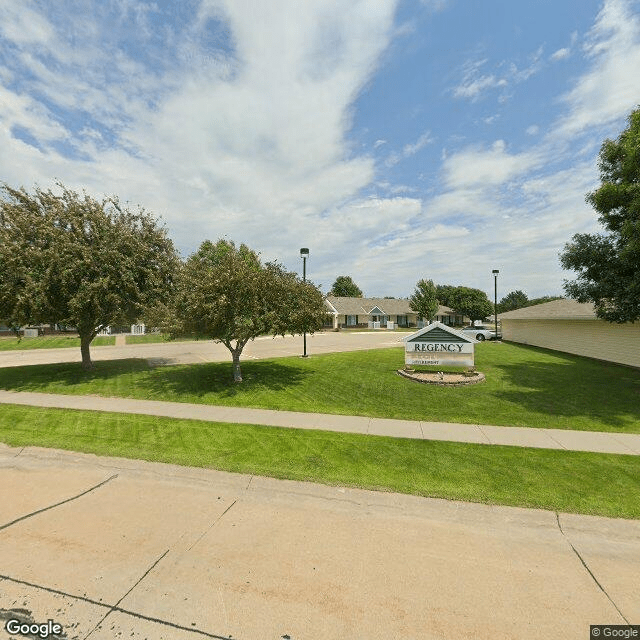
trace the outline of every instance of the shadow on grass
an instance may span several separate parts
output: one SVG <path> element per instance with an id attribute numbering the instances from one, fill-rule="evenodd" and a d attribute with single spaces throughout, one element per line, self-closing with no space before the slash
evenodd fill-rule
<path id="1" fill-rule="evenodd" d="M 640 373 L 628 367 L 533 347 L 522 346 L 538 353 L 547 354 L 552 358 L 548 361 L 533 360 L 517 363 L 497 363 L 492 366 L 501 371 L 505 382 L 511 387 L 494 391 L 495 397 L 521 406 L 529 410 L 555 416 L 595 418 L 611 426 L 620 427 L 628 426 L 630 421 L 640 424 Z"/>
<path id="2" fill-rule="evenodd" d="M 208 363 L 200 365 L 161 367 L 156 368 L 140 383 L 148 390 L 150 395 L 166 395 L 204 397 L 210 394 L 220 398 L 227 398 L 246 395 L 262 391 L 283 391 L 290 387 L 299 385 L 310 372 L 303 367 L 271 361 L 241 362 L 243 383 L 233 383 L 232 363 Z"/>
<path id="3" fill-rule="evenodd" d="M 79 363 L 66 363 L 0 368 L 0 389 L 8 390 L 59 393 L 90 392 L 98 394 L 148 398 L 180 399 L 180 396 L 204 397 L 210 394 L 217 397 L 231 397 L 263 391 L 280 391 L 299 384 L 310 372 L 303 367 L 269 361 L 248 362 L 242 363 L 243 382 L 239 384 L 233 382 L 232 363 L 207 363 L 191 365 L 175 365 L 164 367 L 153 367 L 144 359 L 123 359 L 95 362 L 92 370 L 84 372 Z"/>
<path id="4" fill-rule="evenodd" d="M 94 368 L 89 371 L 82 370 L 80 362 L 30 365 L 0 368 L 0 388 L 5 390 L 26 391 L 44 391 L 46 387 L 53 385 L 58 386 L 70 386 L 79 385 L 96 381 L 105 381 L 122 375 L 145 371 L 151 369 L 145 359 L 121 359 L 119 360 L 94 362 Z"/>

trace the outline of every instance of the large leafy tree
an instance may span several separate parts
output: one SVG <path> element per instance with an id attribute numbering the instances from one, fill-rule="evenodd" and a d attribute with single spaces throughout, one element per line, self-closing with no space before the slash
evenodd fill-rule
<path id="1" fill-rule="evenodd" d="M 277 335 L 310 333 L 322 327 L 327 313 L 323 296 L 318 288 L 310 282 L 304 282 L 294 273 L 288 272 L 276 262 L 261 263 L 258 254 L 242 243 L 238 248 L 232 241 L 220 240 L 216 244 L 206 240 L 182 267 L 178 278 L 175 305 L 172 314 L 175 320 L 171 327 L 172 333 L 199 333 L 219 341 L 228 348 L 232 357 L 234 382 L 242 382 L 240 357 L 247 342 L 260 335 L 268 334 Z"/>
<path id="2" fill-rule="evenodd" d="M 338 276 L 333 284 L 329 294 L 338 297 L 362 297 L 364 292 L 358 287 L 350 276 Z"/>
<path id="3" fill-rule="evenodd" d="M 511 292 L 502 298 L 498 304 L 498 312 L 504 312 L 513 310 L 528 306 L 529 301 L 528 296 L 520 290 L 516 290 Z"/>
<path id="4" fill-rule="evenodd" d="M 419 317 L 424 318 L 431 322 L 435 316 L 439 306 L 439 302 L 436 296 L 436 288 L 432 280 L 426 280 L 422 279 L 417 282 L 416 288 L 410 299 L 410 308 L 417 313 Z"/>
<path id="5" fill-rule="evenodd" d="M 450 299 L 450 306 L 455 313 L 469 317 L 472 321 L 477 320 L 482 320 L 492 313 L 493 305 L 489 300 L 485 292 L 478 289 L 460 286 L 455 289 Z"/>
<path id="6" fill-rule="evenodd" d="M 599 166 L 602 184 L 597 190 L 587 195 L 587 200 L 597 212 L 599 220 L 606 230 L 607 234 L 575 234 L 560 255 L 562 267 L 578 272 L 576 281 L 565 281 L 564 288 L 567 294 L 581 302 L 594 302 L 597 316 L 610 322 L 625 323 L 640 319 L 640 108 L 630 114 L 627 127 L 616 140 L 606 140 L 602 145 L 599 157 Z"/>
<path id="7" fill-rule="evenodd" d="M 440 304 L 446 306 L 451 307 L 453 303 L 453 295 L 455 291 L 458 287 L 451 285 L 436 285 L 436 296 Z"/>
<path id="8" fill-rule="evenodd" d="M 121 206 L 116 197 L 97 201 L 86 194 L 81 195 L 58 183 L 60 194 L 38 188 L 32 193 L 3 184 L 0 191 L 0 319 L 12 325 L 58 323 L 75 326 L 80 336 L 83 369 L 91 369 L 90 343 L 100 330 L 111 324 L 135 322 L 147 306 L 168 296 L 178 261 L 171 240 L 153 217 L 142 210 L 135 212 Z"/>

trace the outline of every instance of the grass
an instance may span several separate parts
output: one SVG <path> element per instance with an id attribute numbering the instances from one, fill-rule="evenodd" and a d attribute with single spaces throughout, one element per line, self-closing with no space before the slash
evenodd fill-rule
<path id="1" fill-rule="evenodd" d="M 637 457 L 632 456 L 415 440 L 318 431 L 311 431 L 131 415 L 4 405 L 0 409 L 0 440 L 12 446 L 43 446 L 97 454 L 155 461 L 281 478 L 476 502 L 636 519 L 640 518 L 640 476 Z"/>
<path id="2" fill-rule="evenodd" d="M 207 336 L 189 336 L 174 338 L 170 338 L 168 334 L 157 333 L 149 333 L 151 334 L 139 335 L 126 335 L 126 344 L 149 344 L 153 343 L 176 342 L 188 341 L 211 340 L 211 338 Z"/>
<path id="3" fill-rule="evenodd" d="M 296 357 L 243 362 L 244 383 L 235 385 L 231 380 L 231 363 L 212 363 L 151 368 L 144 359 L 96 362 L 94 371 L 85 372 L 76 364 L 37 365 L 0 369 L 0 388 L 5 389 L 68 394 L 88 394 L 285 410 L 448 422 L 640 433 L 640 371 L 612 364 L 528 346 L 487 342 L 476 345 L 476 365 L 487 377 L 487 382 L 462 388 L 446 388 L 419 384 L 399 377 L 395 371 L 403 365 L 403 350 L 394 348 L 320 355 L 304 359 Z"/>
<path id="4" fill-rule="evenodd" d="M 69 348 L 73 347 L 80 348 L 80 338 L 72 336 L 44 336 L 32 338 L 22 338 L 19 340 L 15 337 L 0 337 L 0 351 L 11 350 L 38 349 L 65 348 Z M 98 336 L 92 341 L 91 346 L 110 346 L 115 345 L 115 336 Z"/>

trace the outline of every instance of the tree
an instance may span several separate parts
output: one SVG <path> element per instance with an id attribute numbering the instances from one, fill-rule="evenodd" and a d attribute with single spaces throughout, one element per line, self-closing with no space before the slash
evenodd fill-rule
<path id="1" fill-rule="evenodd" d="M 238 247 L 231 241 L 220 240 L 215 244 L 206 240 L 183 266 L 177 279 L 177 292 L 173 312 L 176 322 L 170 326 L 172 333 L 191 332 L 203 334 L 224 344 L 232 355 L 234 382 L 242 382 L 240 357 L 247 342 L 260 335 L 269 334 L 276 335 L 312 333 L 323 325 L 327 312 L 322 292 L 310 282 L 302 282 L 295 273 L 288 272 L 276 262 L 261 263 L 258 254 L 243 244 Z"/>
<path id="2" fill-rule="evenodd" d="M 436 285 L 436 296 L 440 304 L 451 308 L 452 304 L 453 295 L 457 287 L 450 285 Z"/>
<path id="3" fill-rule="evenodd" d="M 413 294 L 410 298 L 410 308 L 417 313 L 419 317 L 424 318 L 431 322 L 435 316 L 439 306 L 439 302 L 436 296 L 436 288 L 432 280 L 427 280 L 422 279 L 417 282 L 416 288 Z"/>
<path id="4" fill-rule="evenodd" d="M 472 321 L 477 320 L 482 320 L 492 313 L 493 305 L 489 300 L 485 292 L 478 289 L 470 288 L 461 286 L 456 288 L 451 297 L 450 301 L 452 310 L 457 314 L 469 317 Z"/>
<path id="5" fill-rule="evenodd" d="M 329 295 L 340 297 L 362 297 L 364 292 L 356 285 L 350 276 L 338 276 L 329 292 Z"/>
<path id="6" fill-rule="evenodd" d="M 91 369 L 90 343 L 100 330 L 111 324 L 135 322 L 148 304 L 168 297 L 177 260 L 173 245 L 164 228 L 159 228 L 155 219 L 142 209 L 135 213 L 121 206 L 115 197 L 98 201 L 85 194 L 81 195 L 57 183 L 63 193 L 57 194 L 37 188 L 32 195 L 24 189 L 14 189 L 5 184 L 0 189 L 3 198 L 0 202 L 0 316 L 5 322 L 18 325 L 48 323 L 61 323 L 77 327 L 80 338 L 83 369 Z"/>
<path id="7" fill-rule="evenodd" d="M 519 289 L 511 292 L 502 298 L 498 304 L 498 312 L 504 312 L 514 310 L 527 306 L 529 301 L 527 295 Z"/>
<path id="8" fill-rule="evenodd" d="M 608 234 L 576 234 L 565 246 L 560 256 L 562 267 L 578 272 L 577 280 L 570 282 L 565 280 L 564 287 L 566 293 L 580 302 L 593 302 L 599 318 L 618 323 L 632 322 L 640 318 L 640 108 L 632 112 L 628 118 L 628 126 L 615 141 L 607 139 L 602 145 L 599 156 L 599 167 L 602 184 L 597 190 L 587 195 L 586 199 L 597 211 L 599 220 Z"/>

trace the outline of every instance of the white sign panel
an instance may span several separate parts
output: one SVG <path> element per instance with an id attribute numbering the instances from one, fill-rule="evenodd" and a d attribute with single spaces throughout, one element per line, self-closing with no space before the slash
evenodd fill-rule
<path id="1" fill-rule="evenodd" d="M 456 366 L 474 366 L 474 349 L 475 341 L 467 336 L 440 323 L 435 322 L 404 339 L 405 345 L 405 365 Z"/>

